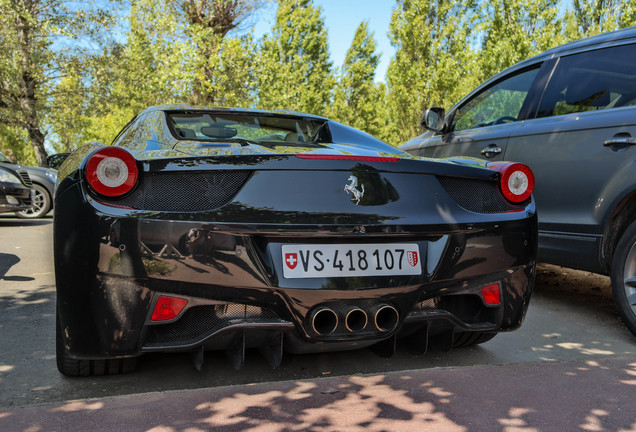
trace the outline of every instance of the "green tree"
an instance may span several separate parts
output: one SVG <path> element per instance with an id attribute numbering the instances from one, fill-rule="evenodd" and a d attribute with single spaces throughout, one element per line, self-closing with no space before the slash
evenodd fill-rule
<path id="1" fill-rule="evenodd" d="M 84 142 L 84 133 L 90 122 L 86 117 L 87 101 L 87 94 L 81 61 L 68 62 L 61 70 L 62 74 L 56 86 L 51 103 L 50 110 L 45 120 L 49 130 L 49 140 L 57 152 L 70 152 Z"/>
<path id="2" fill-rule="evenodd" d="M 6 125 L 0 123 L 0 149 L 4 155 L 8 157 L 12 160 L 27 165 L 35 165 L 37 164 L 31 147 L 29 143 L 29 137 L 23 129 Z"/>
<path id="3" fill-rule="evenodd" d="M 449 107 L 479 82 L 474 74 L 476 54 L 473 49 L 474 5 L 470 0 L 462 0 L 451 2 L 440 0 L 398 0 L 391 19 L 389 30 L 389 36 L 396 51 L 387 71 L 387 84 L 388 90 L 387 105 L 390 121 L 389 128 L 381 138 L 395 145 L 399 144 L 421 133 L 419 122 L 425 108 L 434 105 Z"/>
<path id="4" fill-rule="evenodd" d="M 65 63 L 69 57 L 83 55 L 84 50 L 78 48 L 73 54 L 67 50 L 53 47 L 54 41 L 63 45 L 66 39 L 81 36 L 94 36 L 105 25 L 110 24 L 110 15 L 106 4 L 100 4 L 91 9 L 73 9 L 69 3 L 62 0 L 0 0 L 0 72 L 0 117 L 5 125 L 24 130 L 28 136 L 37 162 L 40 166 L 46 166 L 46 152 L 44 146 L 46 132 L 43 126 L 43 120 L 49 109 L 48 103 L 52 95 L 61 65 Z"/>
<path id="5" fill-rule="evenodd" d="M 280 0 L 272 33 L 264 36 L 261 46 L 260 67 L 258 73 L 259 92 L 257 106 L 266 109 L 289 109 L 316 114 L 326 114 L 334 82 L 328 50 L 327 35 L 321 8 L 314 6 L 312 0 Z"/>
<path id="6" fill-rule="evenodd" d="M 578 32 L 574 37 L 582 37 L 589 36 L 603 32 L 609 31 L 636 25 L 636 4 L 634 1 L 616 0 L 573 0 L 572 9 Z"/>
<path id="7" fill-rule="evenodd" d="M 258 52 L 251 33 L 238 37 L 221 37 L 217 35 L 205 36 L 210 32 L 204 31 L 198 26 L 189 31 L 198 44 L 210 43 L 211 39 L 216 39 L 212 52 L 206 57 L 200 52 L 193 53 L 195 61 L 185 66 L 192 81 L 193 92 L 188 99 L 195 105 L 208 105 L 246 107 L 254 105 L 257 90 L 255 70 L 257 66 Z"/>
<path id="8" fill-rule="evenodd" d="M 130 6 L 126 36 L 123 42 L 111 42 L 99 53 L 76 67 L 70 68 L 59 81 L 53 101 L 56 109 L 50 119 L 50 125 L 54 132 L 50 138 L 56 148 L 64 149 L 92 140 L 108 143 L 132 117 L 150 105 L 189 102 L 195 104 L 249 105 L 254 98 L 256 81 L 253 76 L 256 54 L 251 35 L 228 37 L 261 4 L 263 0 L 134 0 Z"/>
<path id="9" fill-rule="evenodd" d="M 479 56 L 480 80 L 485 79 L 504 69 L 545 50 L 565 42 L 562 20 L 558 17 L 559 13 L 559 0 L 496 0 L 481 3 L 479 7 L 479 29 L 482 36 L 481 51 Z"/>
<path id="10" fill-rule="evenodd" d="M 381 120 L 378 111 L 381 106 L 383 94 L 374 81 L 376 71 L 380 58 L 376 52 L 376 43 L 372 35 L 368 31 L 368 22 L 362 22 L 357 29 L 350 47 L 347 52 L 341 72 L 338 77 L 334 93 L 333 104 L 329 115 L 336 120 L 367 132 L 373 135 L 379 135 L 382 127 Z"/>
<path id="11" fill-rule="evenodd" d="M 194 55 L 189 42 L 184 34 L 185 28 L 178 15 L 174 15 L 170 9 L 166 9 L 163 0 L 140 0 L 133 3 L 128 19 L 129 28 L 124 43 L 112 43 L 99 55 L 92 58 L 84 65 L 81 83 L 89 82 L 85 89 L 84 122 L 78 123 L 84 127 L 77 144 L 92 140 L 109 143 L 125 124 L 141 111 L 151 105 L 185 102 L 191 93 L 191 80 L 184 65 L 190 64 Z M 62 106 L 66 101 L 62 99 L 58 103 Z"/>
<path id="12" fill-rule="evenodd" d="M 44 144 L 45 135 L 42 129 L 41 120 L 43 84 L 45 80 L 45 69 L 53 62 L 49 49 L 51 42 L 43 37 L 46 31 L 38 21 L 38 2 L 29 2 L 17 0 L 0 0 L 0 31 L 2 35 L 0 39 L 0 113 L 4 124 L 25 130 L 29 136 L 37 162 L 40 166 L 46 166 Z"/>
<path id="13" fill-rule="evenodd" d="M 194 46 L 195 52 L 189 70 L 193 79 L 191 100 L 195 104 L 201 105 L 224 104 L 244 105 L 253 97 L 254 85 L 253 69 L 255 62 L 255 46 L 250 35 L 232 39 L 228 34 L 237 29 L 262 6 L 264 0 L 166 0 L 172 9 L 183 15 L 186 22 L 186 33 Z"/>

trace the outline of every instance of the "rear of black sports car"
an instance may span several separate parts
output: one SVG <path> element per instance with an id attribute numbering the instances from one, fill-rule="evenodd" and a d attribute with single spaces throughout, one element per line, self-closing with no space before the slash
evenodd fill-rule
<path id="1" fill-rule="evenodd" d="M 308 353 L 370 347 L 382 356 L 390 356 L 399 342 L 415 353 L 423 353 L 430 347 L 445 349 L 484 342 L 499 332 L 519 328 L 527 308 L 534 279 L 537 235 L 535 206 L 530 196 L 510 202 L 501 187 L 509 165 L 487 169 L 459 163 L 412 159 L 399 153 L 363 151 L 325 143 L 318 146 L 284 146 L 284 153 L 271 144 L 270 151 L 256 152 L 254 143 L 240 143 L 229 151 L 211 151 L 205 141 L 192 140 L 190 150 L 179 152 L 180 135 L 175 144 L 163 139 L 159 149 L 90 145 L 75 152 L 63 166 L 56 196 L 55 233 L 55 262 L 57 289 L 57 355 L 59 371 L 69 376 L 124 372 L 132 369 L 136 357 L 151 351 L 193 351 L 198 368 L 205 350 L 226 350 L 237 369 L 243 364 L 245 348 L 258 347 L 272 365 L 279 366 L 283 352 Z M 196 156 L 195 147 L 202 147 L 204 155 Z M 124 175 L 125 189 L 116 183 Z M 208 128 L 206 134 L 222 133 Z"/>

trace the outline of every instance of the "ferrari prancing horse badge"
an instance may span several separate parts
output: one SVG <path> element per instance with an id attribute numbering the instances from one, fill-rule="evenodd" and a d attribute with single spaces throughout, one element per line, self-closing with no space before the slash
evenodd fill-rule
<path id="1" fill-rule="evenodd" d="M 357 190 L 358 182 L 358 178 L 352 175 L 347 180 L 351 183 L 344 186 L 344 190 L 347 194 L 351 193 L 353 196 L 351 201 L 355 201 L 355 204 L 358 205 L 365 192 L 364 184 L 361 184 L 361 190 Z"/>

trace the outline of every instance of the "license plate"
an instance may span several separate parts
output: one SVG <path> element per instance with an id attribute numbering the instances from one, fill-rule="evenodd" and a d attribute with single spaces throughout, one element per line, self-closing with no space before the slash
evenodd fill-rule
<path id="1" fill-rule="evenodd" d="M 418 275 L 422 273 L 420 252 L 417 244 L 408 243 L 404 244 L 339 244 L 335 245 L 317 244 L 282 245 L 283 274 L 285 279 L 298 278 L 325 277 L 374 276 L 409 275 Z"/>

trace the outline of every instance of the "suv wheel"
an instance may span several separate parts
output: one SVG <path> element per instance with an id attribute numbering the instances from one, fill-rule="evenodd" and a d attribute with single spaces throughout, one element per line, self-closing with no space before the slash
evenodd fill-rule
<path id="1" fill-rule="evenodd" d="M 620 239 L 616 248 L 613 259 L 611 273 L 611 282 L 613 295 L 616 306 L 624 322 L 632 334 L 636 336 L 636 222 L 633 222 L 624 233 Z"/>
<path id="2" fill-rule="evenodd" d="M 43 217 L 50 211 L 51 207 L 51 198 L 47 190 L 43 186 L 34 183 L 32 187 L 35 191 L 33 198 L 33 203 L 32 207 L 26 210 L 21 211 L 14 213 L 20 218 L 38 218 Z"/>

